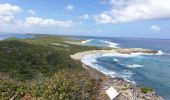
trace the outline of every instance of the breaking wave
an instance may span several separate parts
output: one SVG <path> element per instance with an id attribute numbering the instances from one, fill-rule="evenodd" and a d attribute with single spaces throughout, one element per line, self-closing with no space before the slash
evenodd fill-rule
<path id="1" fill-rule="evenodd" d="M 98 54 L 94 55 L 88 55 L 84 56 L 81 60 L 81 62 L 97 70 L 103 73 L 112 77 L 118 77 L 122 78 L 126 80 L 135 84 L 135 83 L 136 82 L 130 81 L 131 77 L 134 73 L 131 72 L 133 71 L 127 70 L 122 70 L 122 72 L 120 73 L 114 72 L 116 71 L 109 70 L 105 68 L 104 67 L 99 65 L 98 63 L 97 65 L 97 58 L 103 56 L 101 54 Z M 119 60 L 113 59 L 117 61 Z"/>
<path id="2" fill-rule="evenodd" d="M 86 55 L 82 57 L 81 62 L 82 62 L 87 65 L 90 66 L 95 69 L 103 73 L 112 77 L 120 77 L 126 80 L 135 84 L 135 82 L 131 80 L 134 80 L 131 78 L 134 73 L 130 70 L 125 70 L 127 69 L 120 71 L 122 72 L 118 72 L 118 73 L 112 70 L 106 69 L 105 67 L 98 64 L 97 58 L 102 57 L 116 57 L 127 58 L 136 57 L 144 55 L 153 55 L 155 54 L 139 53 L 123 54 L 115 52 L 110 52 L 112 53 L 104 53 L 98 54 Z M 124 64 L 122 65 L 126 68 L 140 68 L 144 66 L 145 65 L 137 64 L 132 64 L 124 65 Z M 158 54 L 155 55 L 160 55 L 165 54 L 161 51 L 159 51 Z M 113 61 L 115 62 L 119 62 L 119 60 L 114 58 Z"/>
<path id="3" fill-rule="evenodd" d="M 160 49 L 156 55 L 162 55 L 167 54 L 165 53 L 161 50 Z"/>
<path id="4" fill-rule="evenodd" d="M 127 65 L 126 67 L 131 68 L 139 68 L 144 66 L 140 64 L 129 64 L 131 65 Z"/>
<path id="5" fill-rule="evenodd" d="M 117 48 L 119 44 L 118 43 L 114 43 L 109 41 L 102 41 L 107 44 L 107 47 L 116 48 Z"/>
<path id="6" fill-rule="evenodd" d="M 84 56 L 81 60 L 81 62 L 82 62 L 87 65 L 103 73 L 107 75 L 111 75 L 109 76 L 115 77 L 114 74 L 115 76 L 116 72 L 112 71 L 109 70 L 97 64 L 96 65 L 97 61 L 96 59 L 101 56 L 99 55 L 88 55 Z"/>
<path id="7" fill-rule="evenodd" d="M 117 43 L 112 42 L 103 40 L 93 39 L 88 39 L 83 41 L 80 43 L 83 44 L 90 46 L 92 45 L 90 44 L 95 44 L 97 46 L 108 47 L 113 48 L 117 48 L 119 44 Z M 95 45 L 93 45 L 93 46 L 94 46 Z"/>
<path id="8" fill-rule="evenodd" d="M 113 59 L 113 61 L 118 62 L 120 61 L 117 59 Z"/>
<path id="9" fill-rule="evenodd" d="M 106 56 L 110 57 L 108 56 L 120 57 L 127 58 L 140 56 L 145 55 L 161 55 L 166 54 L 160 50 L 159 50 L 157 54 L 144 53 L 140 52 L 138 53 L 124 54 L 116 52 L 112 51 L 114 52 L 109 53 L 105 53 L 101 56 Z"/>
<path id="10" fill-rule="evenodd" d="M 93 40 L 94 39 L 87 39 L 89 40 L 85 40 L 80 43 L 84 44 L 87 43 Z"/>

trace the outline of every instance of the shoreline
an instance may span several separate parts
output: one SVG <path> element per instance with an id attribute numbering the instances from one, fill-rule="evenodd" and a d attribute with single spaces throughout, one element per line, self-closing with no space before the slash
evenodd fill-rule
<path id="1" fill-rule="evenodd" d="M 127 54 L 149 54 L 150 55 L 155 54 L 159 54 L 159 51 L 147 49 L 137 48 L 132 48 L 128 49 L 124 48 L 113 48 L 115 49 L 105 50 L 92 50 L 80 52 L 76 53 L 77 54 L 70 55 L 71 58 L 75 60 L 81 60 L 82 57 L 86 55 L 92 55 L 99 54 L 108 53 L 112 53 Z"/>
<path id="2" fill-rule="evenodd" d="M 156 51 L 147 49 L 135 48 L 129 49 L 117 48 L 119 49 L 103 50 L 93 50 L 81 52 L 79 52 L 73 55 L 70 55 L 71 58 L 75 60 L 80 61 L 82 63 L 82 67 L 86 69 L 89 73 L 91 78 L 93 79 L 100 82 L 101 88 L 100 86 L 99 93 L 100 93 L 99 98 L 100 99 L 105 98 L 103 99 L 109 100 L 109 99 L 105 91 L 110 87 L 112 87 L 116 89 L 120 94 L 116 99 L 117 100 L 137 100 L 135 99 L 142 100 L 163 100 L 163 98 L 155 93 L 155 91 L 146 93 L 147 94 L 143 93 L 140 92 L 141 86 L 139 86 L 128 81 L 122 78 L 116 77 L 112 77 L 103 73 L 100 71 L 88 65 L 84 64 L 81 60 L 84 56 L 91 55 L 99 54 L 110 53 L 116 53 L 114 52 L 125 54 L 138 53 L 155 54 L 156 54 L 160 51 Z M 119 50 L 121 52 L 116 52 Z"/>

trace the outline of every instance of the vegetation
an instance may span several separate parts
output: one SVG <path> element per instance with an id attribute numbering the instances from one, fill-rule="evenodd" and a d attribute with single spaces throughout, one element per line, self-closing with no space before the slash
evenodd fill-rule
<path id="1" fill-rule="evenodd" d="M 153 92 L 153 89 L 148 87 L 142 87 L 140 90 L 140 92 L 145 94 L 149 92 Z"/>
<path id="2" fill-rule="evenodd" d="M 78 99 L 76 100 L 85 99 L 91 99 L 96 97 L 97 92 L 97 87 L 95 86 L 99 85 L 92 80 L 90 78 L 84 69 L 79 68 L 77 69 L 63 69 L 54 74 L 53 76 L 49 78 L 45 78 L 44 80 L 35 80 L 27 82 L 20 82 L 10 79 L 7 77 L 4 78 L 0 80 L 0 92 L 1 92 L 0 96 L 2 100 L 9 100 L 13 95 L 17 94 L 16 100 L 17 99 L 24 99 L 24 100 L 29 98 L 30 100 L 34 99 L 47 100 L 56 100 L 71 99 L 73 100 Z"/>
<path id="3" fill-rule="evenodd" d="M 95 49 L 99 49 L 99 48 L 69 44 L 64 42 L 70 40 L 63 37 L 49 36 L 42 36 L 44 37 L 39 37 L 31 39 L 19 39 L 13 38 L 5 40 L 0 42 L 0 96 L 2 100 L 8 100 L 13 97 L 16 99 L 21 99 L 25 100 L 28 99 L 51 100 L 74 99 L 92 99 L 96 98 L 98 94 L 97 91 L 99 84 L 91 78 L 86 70 L 81 67 L 81 63 L 77 61 L 71 60 L 70 55 L 80 51 Z M 54 45 L 54 43 L 61 44 L 63 45 Z M 66 45 L 68 46 L 61 46 Z"/>
<path id="4" fill-rule="evenodd" d="M 54 50 L 44 46 L 26 43 L 24 42 L 12 40 L 13 41 L 4 41 L 0 42 L 0 71 L 3 72 L 8 72 L 11 77 L 21 81 L 26 79 L 29 80 L 35 77 L 35 75 L 40 73 L 44 75 L 45 76 L 50 76 L 56 72 L 58 70 L 62 68 L 69 67 L 69 68 L 76 67 L 80 66 L 78 62 L 73 61 L 66 53 L 61 51 L 62 50 Z"/>

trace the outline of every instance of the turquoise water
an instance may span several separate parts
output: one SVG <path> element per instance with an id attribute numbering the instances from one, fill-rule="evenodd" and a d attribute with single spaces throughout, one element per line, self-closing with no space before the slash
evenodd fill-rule
<path id="1" fill-rule="evenodd" d="M 0 34 L 0 40 L 2 40 L 13 37 L 23 39 L 30 38 L 34 38 L 35 36 L 36 35 L 24 34 L 14 34 L 10 33 L 12 34 Z"/>
<path id="2" fill-rule="evenodd" d="M 162 96 L 166 99 L 169 100 L 170 98 L 170 40 L 156 39 L 147 39 L 127 38 L 94 38 L 93 36 L 92 40 L 87 43 L 82 45 L 96 46 L 107 47 L 112 45 L 116 43 L 117 45 L 115 46 L 119 47 L 130 48 L 138 47 L 136 48 L 145 48 L 157 50 L 161 51 L 160 54 L 156 55 L 136 54 L 138 55 L 121 55 L 113 53 L 99 54 L 97 55 L 84 57 L 82 61 L 87 64 L 90 65 L 106 74 L 113 76 L 121 77 L 125 79 L 141 86 L 146 86 L 151 87 L 156 90 L 157 93 Z M 107 43 L 102 41 L 108 41 Z"/>
<path id="3" fill-rule="evenodd" d="M 106 38 L 86 37 L 77 37 L 75 38 L 92 39 L 88 42 L 81 45 L 83 45 L 104 47 L 119 47 L 132 48 L 136 47 L 141 48 L 146 48 L 150 49 L 159 50 L 163 52 L 163 54 L 155 55 L 144 55 L 140 54 L 136 55 L 120 55 L 112 53 L 102 54 L 84 57 L 82 60 L 87 64 L 90 65 L 106 74 L 113 76 L 121 77 L 125 79 L 141 86 L 147 86 L 151 87 L 156 90 L 157 93 L 162 96 L 166 99 L 169 100 L 170 98 L 170 40 L 158 39 L 149 39 L 129 38 Z M 0 34 L 0 40 L 2 40 L 10 37 L 14 37 L 23 39 L 28 38 L 32 38 L 36 37 L 34 35 L 22 34 Z"/>

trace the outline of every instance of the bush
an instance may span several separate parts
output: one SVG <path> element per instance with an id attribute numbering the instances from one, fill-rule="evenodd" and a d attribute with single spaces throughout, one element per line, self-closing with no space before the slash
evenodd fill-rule
<path id="1" fill-rule="evenodd" d="M 70 54 L 69 56 L 66 51 L 59 50 L 55 49 L 49 47 L 36 44 L 32 44 L 21 41 L 13 40 L 9 41 L 1 41 L 0 44 L 0 72 L 4 72 L 9 74 L 11 78 L 14 78 L 20 81 L 29 80 L 33 79 L 36 75 L 40 73 L 44 75 L 42 76 L 49 77 L 55 73 L 57 71 L 64 68 L 71 68 L 78 67 L 80 64 L 70 58 Z"/>
<path id="2" fill-rule="evenodd" d="M 95 47 L 85 47 L 76 45 L 66 44 L 70 47 L 61 47 L 48 45 L 51 43 L 61 42 L 60 38 L 45 37 L 43 38 L 21 40 L 16 39 L 12 40 L 8 40 L 0 41 L 0 100 L 8 100 L 17 93 L 16 100 L 55 100 L 65 100 L 69 99 L 74 100 L 91 100 L 95 98 L 99 95 L 97 91 L 100 84 L 92 79 L 86 70 L 82 67 L 81 63 L 70 58 L 70 55 L 80 51 L 91 50 Z"/>
<path id="3" fill-rule="evenodd" d="M 30 98 L 40 100 L 63 100 L 67 99 L 76 100 L 74 99 L 80 100 L 84 99 L 83 100 L 87 99 L 96 98 L 97 96 L 97 83 L 94 82 L 89 76 L 85 70 L 86 69 L 80 68 L 76 68 L 71 69 L 62 69 L 60 70 L 50 78 L 47 78 L 41 81 L 34 80 L 27 82 L 20 82 L 12 80 L 7 77 L 5 79 L 5 77 L 0 80 L 0 99 L 4 100 L 8 100 L 16 93 L 18 93 L 16 98 L 14 99 L 21 99 L 29 97 Z"/>
<path id="4" fill-rule="evenodd" d="M 145 94 L 149 92 L 153 92 L 153 89 L 149 87 L 142 87 L 140 90 L 140 92 Z"/>

